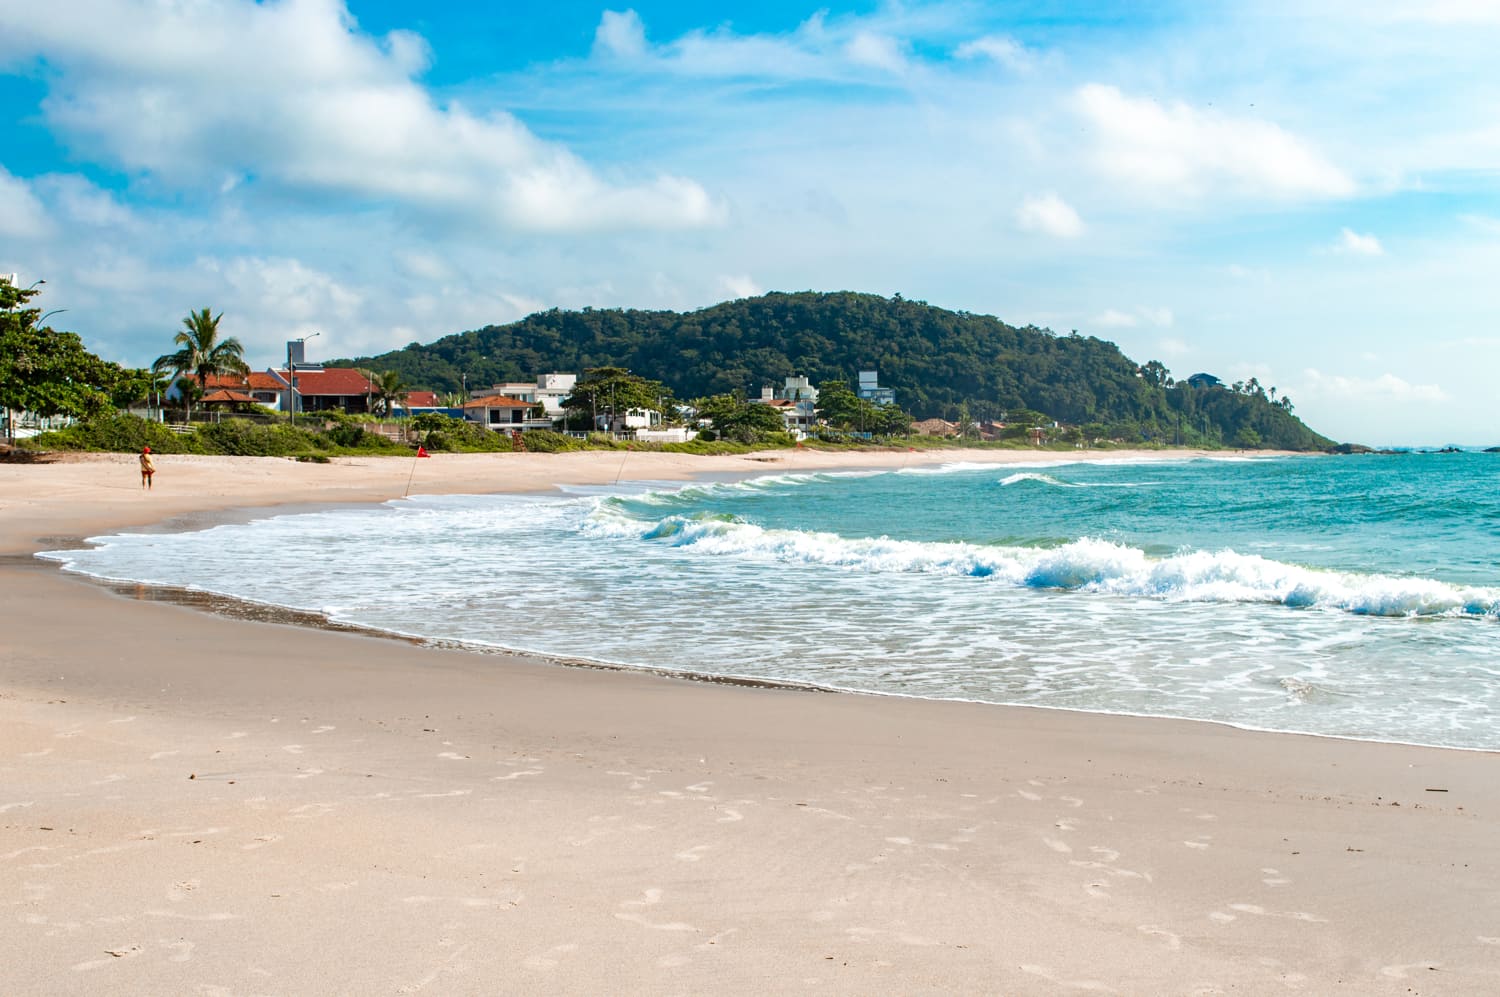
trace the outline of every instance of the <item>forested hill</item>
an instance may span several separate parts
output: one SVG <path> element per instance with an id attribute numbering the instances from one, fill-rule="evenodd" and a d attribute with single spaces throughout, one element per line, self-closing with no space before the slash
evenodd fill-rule
<path id="1" fill-rule="evenodd" d="M 350 363 L 399 372 L 410 386 L 455 391 L 466 374 L 469 386 L 533 379 L 540 373 L 616 365 L 665 384 L 684 400 L 732 392 L 757 394 L 762 384 L 780 385 L 788 375 L 807 375 L 815 385 L 828 379 L 853 383 L 859 370 L 877 369 L 881 385 L 895 388 L 898 405 L 916 417 L 956 419 L 965 402 L 975 420 L 1000 417 L 1003 412 L 1030 408 L 1067 424 L 1096 427 L 1092 435 L 1186 443 L 1206 442 L 1294 449 L 1322 449 L 1332 442 L 1308 429 L 1292 414 L 1290 403 L 1270 396 L 1252 382 L 1249 388 L 1196 388 L 1174 381 L 1161 364 L 1138 365 L 1107 340 L 1010 326 L 993 317 L 946 310 L 922 302 L 850 292 L 775 293 L 728 302 L 693 312 L 618 310 L 546 311 L 504 326 L 490 326 Z"/>

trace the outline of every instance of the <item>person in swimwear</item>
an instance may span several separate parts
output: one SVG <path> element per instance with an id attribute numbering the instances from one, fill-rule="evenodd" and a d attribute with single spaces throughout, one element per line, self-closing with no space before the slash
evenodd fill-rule
<path id="1" fill-rule="evenodd" d="M 152 486 L 152 481 L 155 471 L 154 463 L 149 446 L 145 446 L 139 456 L 139 461 L 142 479 L 142 488 L 149 490 Z"/>

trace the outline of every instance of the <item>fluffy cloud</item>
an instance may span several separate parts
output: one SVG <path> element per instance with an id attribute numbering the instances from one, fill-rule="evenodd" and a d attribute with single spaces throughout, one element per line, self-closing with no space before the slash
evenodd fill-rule
<path id="1" fill-rule="evenodd" d="M 1078 89 L 1074 102 L 1077 112 L 1092 129 L 1096 143 L 1095 160 L 1098 169 L 1138 186 L 1179 194 L 1198 195 L 1219 192 L 1275 197 L 1347 197 L 1356 191 L 1351 178 L 1298 138 L 1270 122 L 1201 110 L 1180 102 L 1165 104 L 1152 99 L 1128 96 L 1113 86 L 1090 84 Z"/>
<path id="2" fill-rule="evenodd" d="M 719 278 L 719 284 L 730 299 L 739 299 L 757 296 L 763 293 L 763 289 L 748 275 L 724 275 Z"/>
<path id="3" fill-rule="evenodd" d="M 1441 386 L 1430 384 L 1412 384 L 1391 373 L 1385 373 L 1373 378 L 1362 378 L 1324 374 L 1318 370 L 1309 368 L 1304 371 L 1305 385 L 1301 391 L 1329 400 L 1350 401 L 1427 402 L 1432 403 L 1449 401 L 1449 395 Z"/>
<path id="4" fill-rule="evenodd" d="M 1074 208 L 1055 194 L 1048 193 L 1042 195 L 1029 197 L 1023 201 L 1016 213 L 1017 224 L 1023 231 L 1034 232 L 1067 239 L 1076 238 L 1084 232 L 1084 224 Z"/>
<path id="5" fill-rule="evenodd" d="M 1355 255 L 1374 256 L 1383 255 L 1384 251 L 1380 242 L 1375 236 L 1357 233 L 1348 228 L 1343 228 L 1336 248 L 1342 252 Z"/>
<path id="6" fill-rule="evenodd" d="M 1171 309 L 1163 307 L 1151 307 L 1141 306 L 1129 312 L 1111 308 L 1106 310 L 1094 319 L 1095 324 L 1103 327 L 1132 328 L 1143 325 L 1147 325 L 1165 328 L 1173 325 L 1174 315 Z"/>
<path id="7" fill-rule="evenodd" d="M 958 59 L 987 59 L 1003 65 L 1016 72 L 1025 72 L 1033 67 L 1034 57 L 1023 45 L 1010 36 L 1004 35 L 988 35 L 964 43 L 957 47 L 954 54 Z"/>
<path id="8" fill-rule="evenodd" d="M 274 5 L 232 0 L 167 5 L 139 0 L 84 0 L 54 9 L 26 5 L 6 15 L 10 59 L 42 58 L 53 72 L 43 109 L 46 122 L 76 143 L 125 167 L 186 187 L 223 188 L 243 181 L 294 192 L 338 196 L 522 230 L 545 231 L 689 227 L 717 223 L 721 210 L 700 184 L 666 175 L 640 181 L 606 181 L 567 149 L 541 140 L 506 112 L 474 114 L 458 103 L 441 106 L 414 79 L 430 59 L 424 40 L 406 31 L 375 38 L 362 32 L 339 0 L 289 0 Z M 629 20 L 622 14 L 609 37 L 615 45 L 629 45 Z"/>
<path id="9" fill-rule="evenodd" d="M 0 165 L 0 235 L 15 238 L 33 238 L 45 234 L 49 224 L 46 211 L 28 183 L 14 176 Z"/>

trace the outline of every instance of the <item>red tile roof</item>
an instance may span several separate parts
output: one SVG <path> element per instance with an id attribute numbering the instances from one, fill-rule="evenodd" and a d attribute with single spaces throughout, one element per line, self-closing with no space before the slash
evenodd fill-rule
<path id="1" fill-rule="evenodd" d="M 299 394 L 305 396 L 356 396 L 369 394 L 373 389 L 367 378 L 357 370 L 350 368 L 326 368 L 317 371 L 301 370 L 296 372 L 297 389 Z M 285 377 L 285 371 L 280 371 L 281 375 Z"/>
<path id="2" fill-rule="evenodd" d="M 240 392 L 221 388 L 207 394 L 201 399 L 201 403 L 215 403 L 219 402 L 236 403 L 253 403 L 257 400 L 250 395 Z"/>
<path id="3" fill-rule="evenodd" d="M 441 403 L 436 392 L 428 391 L 408 391 L 405 397 L 404 404 L 408 407 L 440 407 Z"/>
<path id="4" fill-rule="evenodd" d="M 463 406 L 466 410 L 472 408 L 532 408 L 536 403 L 523 401 L 502 395 L 492 395 L 471 400 Z"/>

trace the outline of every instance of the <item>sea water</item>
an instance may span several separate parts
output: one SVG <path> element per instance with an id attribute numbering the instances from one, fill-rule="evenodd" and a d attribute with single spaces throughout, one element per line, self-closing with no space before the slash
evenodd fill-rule
<path id="1" fill-rule="evenodd" d="M 1220 721 L 1258 729 L 1500 750 L 1500 455 L 1475 452 L 1368 456 L 951 466 L 864 473 L 784 473 L 740 481 L 567 489 L 554 495 L 415 497 L 378 506 L 278 516 L 184 534 L 141 533 L 92 538 L 90 548 L 44 554 L 90 575 L 205 591 L 323 614 L 335 621 L 428 638 L 618 664 L 884 694 Z"/>

